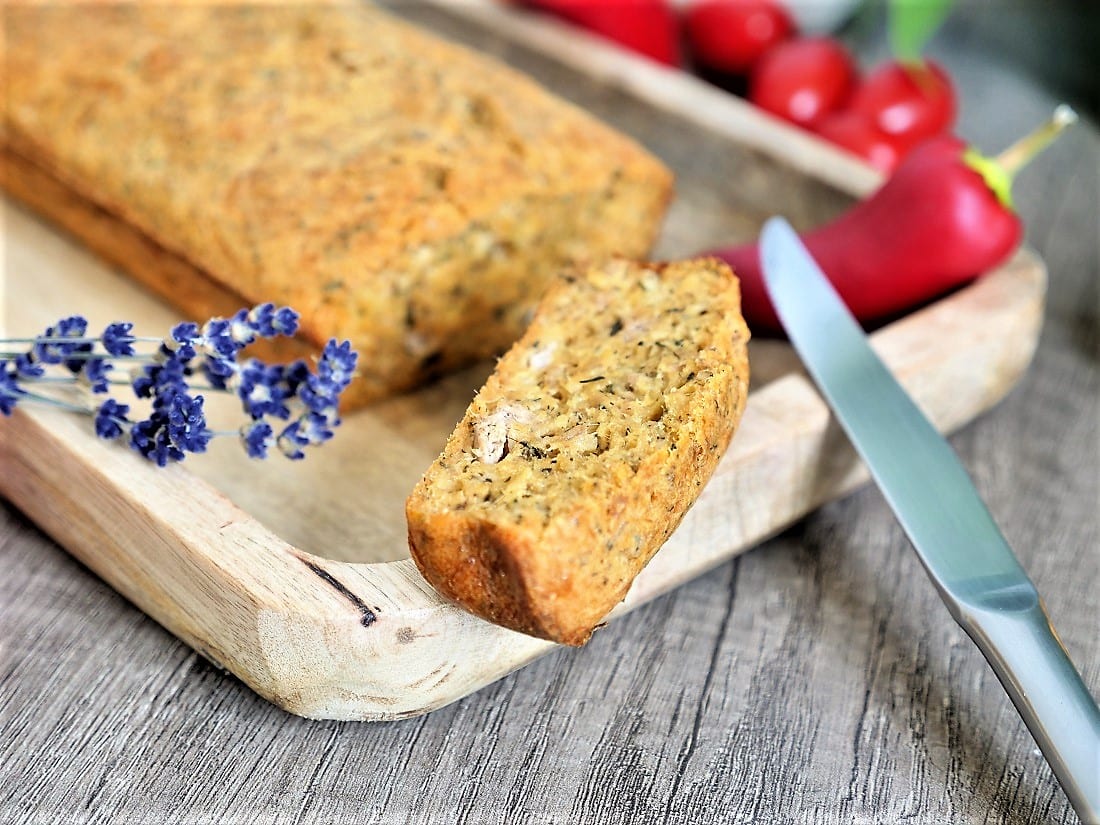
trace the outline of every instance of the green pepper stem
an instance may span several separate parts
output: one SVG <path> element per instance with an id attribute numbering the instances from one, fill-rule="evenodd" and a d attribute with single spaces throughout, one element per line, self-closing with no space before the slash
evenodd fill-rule
<path id="1" fill-rule="evenodd" d="M 1055 110 L 1051 118 L 1030 134 L 1022 138 L 999 154 L 996 160 L 1010 180 L 1039 153 L 1044 149 L 1067 127 L 1077 121 L 1078 117 L 1075 111 L 1067 104 L 1061 104 Z"/>
<path id="2" fill-rule="evenodd" d="M 1050 119 L 1030 134 L 1022 138 L 995 157 L 991 158 L 983 155 L 972 148 L 967 148 L 962 155 L 963 161 L 981 176 L 1002 205 L 1007 209 L 1013 209 L 1012 188 L 1016 174 L 1044 149 L 1067 127 L 1077 121 L 1077 115 L 1071 107 L 1062 103 L 1055 110 Z"/>

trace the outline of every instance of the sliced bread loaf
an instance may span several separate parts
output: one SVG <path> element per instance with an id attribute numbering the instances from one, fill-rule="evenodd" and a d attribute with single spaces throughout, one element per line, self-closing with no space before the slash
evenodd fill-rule
<path id="1" fill-rule="evenodd" d="M 740 419 L 748 388 L 747 329 L 741 317 L 738 283 L 724 263 L 706 259 L 664 264 L 640 264 L 620 260 L 562 277 L 543 298 L 525 335 L 504 356 L 455 429 L 444 450 L 408 498 L 406 507 L 411 555 L 424 575 L 438 591 L 484 619 L 530 634 L 569 644 L 584 644 L 594 628 L 625 595 L 632 581 L 678 524 L 714 470 Z"/>

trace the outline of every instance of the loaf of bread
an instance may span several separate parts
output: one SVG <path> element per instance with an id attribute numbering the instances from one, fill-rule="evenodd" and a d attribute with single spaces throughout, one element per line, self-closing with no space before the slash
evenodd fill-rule
<path id="1" fill-rule="evenodd" d="M 466 362 L 503 351 L 522 331 L 533 305 L 562 264 L 616 254 L 642 256 L 652 243 L 670 195 L 671 174 L 639 146 L 504 65 L 437 38 L 362 3 L 96 3 L 13 4 L 4 8 L 5 103 L 2 136 L 4 188 L 58 222 L 197 320 L 264 300 L 291 305 L 302 313 L 302 333 L 314 346 L 333 336 L 350 338 L 360 352 L 360 376 L 350 389 L 358 402 L 379 398 Z"/>
<path id="2" fill-rule="evenodd" d="M 706 259 L 659 265 L 615 261 L 563 278 L 544 297 L 527 332 L 504 356 L 449 439 L 444 450 L 409 497 L 406 508 L 411 556 L 435 589 L 484 619 L 533 635 L 569 644 L 584 644 L 593 629 L 625 595 L 632 581 L 681 520 L 714 470 L 740 419 L 748 391 L 747 329 L 741 317 L 738 283 L 724 263 Z"/>

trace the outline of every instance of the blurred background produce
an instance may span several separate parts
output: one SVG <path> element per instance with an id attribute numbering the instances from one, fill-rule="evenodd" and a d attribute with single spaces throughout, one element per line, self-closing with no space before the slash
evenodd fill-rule
<path id="1" fill-rule="evenodd" d="M 1090 0 L 862 0 L 514 0 L 529 8 L 563 18 L 667 65 L 683 68 L 788 120 L 857 155 L 884 172 L 890 172 L 923 139 L 958 130 L 958 118 L 965 116 L 967 101 L 958 100 L 950 70 L 950 55 L 941 52 L 937 28 L 954 25 L 977 38 L 979 47 L 1003 57 L 1006 69 L 1032 75 L 1090 118 L 1100 115 L 1100 3 Z M 853 50 L 865 56 L 861 66 L 849 57 Z"/>

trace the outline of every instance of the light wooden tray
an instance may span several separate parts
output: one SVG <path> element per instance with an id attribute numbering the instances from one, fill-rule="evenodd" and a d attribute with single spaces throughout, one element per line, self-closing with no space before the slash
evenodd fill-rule
<path id="1" fill-rule="evenodd" d="M 552 645 L 485 623 L 444 602 L 422 579 L 406 554 L 403 497 L 435 456 L 490 367 L 483 365 L 419 392 L 348 417 L 336 440 L 303 462 L 250 462 L 233 443 L 169 469 L 157 469 L 124 448 L 95 439 L 85 418 L 29 406 L 0 421 L 0 492 L 132 602 L 192 647 L 289 712 L 316 718 L 377 720 L 416 716 L 467 695 L 548 651 Z M 401 7 L 419 22 L 498 54 L 650 144 L 678 173 L 678 192 L 656 254 L 673 258 L 753 234 L 765 216 L 781 212 L 803 226 L 823 220 L 877 183 L 874 173 L 810 137 L 782 126 L 722 92 L 591 41 L 576 47 L 573 35 L 480 5 L 468 5 L 461 18 L 427 6 Z M 866 474 L 785 344 L 759 341 L 752 344 L 753 389 L 740 431 L 701 498 L 612 615 L 622 615 L 748 548 L 866 480 Z M 875 333 L 875 347 L 942 430 L 954 430 L 997 402 L 1017 381 L 1031 358 L 1041 326 L 1045 275 L 1041 261 L 1022 251 L 1006 266 L 952 296 Z M 123 319 L 137 321 L 139 334 L 162 334 L 179 316 L 29 214 L 4 203 L 3 328 L 7 335 L 34 334 L 64 314 L 83 313 L 96 326 Z M 572 68 L 542 54 L 561 53 Z"/>

